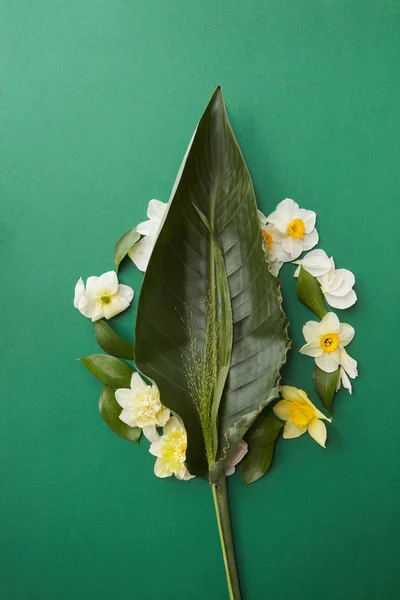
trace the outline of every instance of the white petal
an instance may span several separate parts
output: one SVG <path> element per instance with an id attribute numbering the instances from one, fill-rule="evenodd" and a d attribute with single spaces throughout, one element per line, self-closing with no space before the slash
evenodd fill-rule
<path id="1" fill-rule="evenodd" d="M 344 369 L 350 378 L 354 379 L 358 376 L 357 361 L 351 357 L 349 355 L 344 348 L 340 348 L 339 355 L 339 360 L 341 365 Z"/>
<path id="2" fill-rule="evenodd" d="M 299 257 L 305 248 L 304 247 L 304 240 L 294 238 L 293 240 L 291 257 L 290 260 L 293 260 Z"/>
<path id="3" fill-rule="evenodd" d="M 85 286 L 82 278 L 80 278 L 77 283 L 75 287 L 74 298 L 74 307 L 77 308 L 79 307 L 79 302 L 82 296 L 84 295 L 85 291 Z"/>
<path id="4" fill-rule="evenodd" d="M 340 323 L 338 318 L 336 314 L 332 312 L 328 312 L 321 321 L 319 326 L 320 334 L 323 335 L 330 333 L 334 333 L 338 334 L 340 330 Z"/>
<path id="5" fill-rule="evenodd" d="M 159 222 L 161 221 L 167 208 L 168 204 L 160 201 L 156 199 L 152 199 L 149 203 L 147 213 L 147 217 L 151 220 L 155 220 Z"/>
<path id="6" fill-rule="evenodd" d="M 134 290 L 129 286 L 122 284 L 119 285 L 118 295 L 128 301 L 129 305 L 130 304 L 134 296 Z"/>
<path id="7" fill-rule="evenodd" d="M 134 372 L 131 377 L 130 386 L 132 391 L 134 391 L 142 389 L 145 389 L 149 386 L 146 383 L 139 374 L 138 372 Z"/>
<path id="8" fill-rule="evenodd" d="M 93 285 L 93 292 L 102 295 L 112 295 L 117 294 L 119 285 L 118 280 L 117 274 L 113 271 L 109 271 L 101 275 Z"/>
<path id="9" fill-rule="evenodd" d="M 146 221 L 141 223 L 137 225 L 136 230 L 140 235 L 146 236 L 155 237 L 157 234 L 160 227 L 160 222 L 158 221 L 148 220 Z"/>
<path id="10" fill-rule="evenodd" d="M 355 335 L 355 331 L 353 327 L 350 325 L 346 323 L 341 323 L 340 327 L 339 336 L 341 346 L 345 347 L 346 346 L 352 341 Z"/>
<path id="11" fill-rule="evenodd" d="M 319 341 L 311 341 L 313 342 L 309 342 L 300 348 L 299 352 L 302 354 L 315 358 L 321 356 L 324 352 L 321 346 Z"/>
<path id="12" fill-rule="evenodd" d="M 347 294 L 351 290 L 355 284 L 355 278 L 354 274 L 350 271 L 346 269 L 336 269 L 336 275 L 340 275 L 342 279 L 342 283 L 339 288 L 335 289 L 335 294 L 343 296 Z"/>
<path id="13" fill-rule="evenodd" d="M 307 234 L 311 232 L 314 229 L 316 221 L 316 213 L 312 211 L 304 209 L 299 209 L 299 215 L 300 219 L 304 222 L 305 226 L 305 230 Z"/>
<path id="14" fill-rule="evenodd" d="M 153 426 L 147 426 L 142 428 L 143 435 L 151 442 L 155 442 L 158 441 L 159 437 L 160 437 L 157 432 L 156 428 L 153 424 Z"/>
<path id="15" fill-rule="evenodd" d="M 182 425 L 180 421 L 177 417 L 173 416 L 169 420 L 163 430 L 166 434 L 170 433 L 173 429 L 183 429 Z"/>
<path id="16" fill-rule="evenodd" d="M 196 476 L 191 475 L 184 464 L 182 464 L 174 473 L 177 479 L 182 480 L 189 480 L 195 477 Z"/>
<path id="17" fill-rule="evenodd" d="M 302 265 L 305 270 L 315 277 L 319 277 L 328 273 L 331 267 L 331 261 L 325 252 L 321 249 L 317 249 L 311 251 L 306 254 L 302 260 L 297 262 L 297 264 Z M 295 276 L 298 276 L 300 270 L 300 266 L 296 271 Z"/>
<path id="18" fill-rule="evenodd" d="M 158 457 L 162 456 L 164 441 L 161 436 L 157 441 L 152 443 L 149 448 L 149 452 L 153 455 Z"/>
<path id="19" fill-rule="evenodd" d="M 302 241 L 303 243 L 303 249 L 304 251 L 312 249 L 317 243 L 318 243 L 319 239 L 318 233 L 316 229 L 313 229 L 310 233 L 306 233 Z"/>
<path id="20" fill-rule="evenodd" d="M 87 278 L 86 285 L 86 291 L 89 292 L 93 292 L 97 281 L 99 278 L 96 276 L 91 276 Z"/>
<path id="21" fill-rule="evenodd" d="M 303 327 L 302 332 L 306 342 L 319 341 L 321 337 L 320 327 L 320 323 L 315 321 L 308 321 Z"/>
<path id="22" fill-rule="evenodd" d="M 129 302 L 125 299 L 118 295 L 113 295 L 111 299 L 110 303 L 104 305 L 104 315 L 106 319 L 111 319 L 125 310 L 129 307 Z"/>
<path id="23" fill-rule="evenodd" d="M 136 423 L 135 419 L 131 416 L 131 414 L 129 410 L 123 409 L 119 416 L 119 419 L 126 424 L 131 427 L 136 427 Z"/>
<path id="24" fill-rule="evenodd" d="M 286 233 L 287 228 L 291 221 L 295 218 L 295 214 L 298 210 L 298 204 L 290 199 L 285 199 L 279 203 L 275 211 L 267 216 L 267 222 L 273 224 L 277 229 L 283 233 Z"/>
<path id="25" fill-rule="evenodd" d="M 341 309 L 346 309 L 355 304 L 357 300 L 356 293 L 352 289 L 347 295 L 343 296 L 338 296 L 325 292 L 324 293 L 325 298 L 328 304 L 334 308 Z"/>
<path id="26" fill-rule="evenodd" d="M 133 262 L 140 271 L 145 272 L 148 265 L 149 260 L 155 244 L 156 238 L 155 236 L 148 236 L 143 238 L 134 245 L 129 252 L 128 255 Z"/>
<path id="27" fill-rule="evenodd" d="M 173 472 L 171 470 L 167 461 L 166 461 L 162 458 L 157 458 L 156 463 L 155 461 L 154 471 L 155 475 L 160 478 L 165 478 L 171 476 L 172 476 Z"/>
<path id="28" fill-rule="evenodd" d="M 157 421 L 159 426 L 161 427 L 165 427 L 170 417 L 170 410 L 167 408 L 162 409 L 157 415 Z"/>
<path id="29" fill-rule="evenodd" d="M 316 418 L 311 420 L 308 426 L 308 431 L 311 437 L 321 446 L 325 448 L 325 444 L 327 436 L 326 425 L 320 420 Z"/>
<path id="30" fill-rule="evenodd" d="M 288 439 L 292 439 L 297 438 L 304 434 L 307 430 L 307 426 L 297 426 L 290 421 L 287 421 L 284 427 L 283 434 L 283 438 Z"/>
<path id="31" fill-rule="evenodd" d="M 297 388 L 292 386 L 285 385 L 280 388 L 280 392 L 284 399 L 290 401 L 298 401 L 302 399 L 302 397 L 300 393 L 302 391 Z"/>
<path id="32" fill-rule="evenodd" d="M 124 388 L 120 388 L 115 391 L 115 398 L 117 402 L 122 408 L 126 409 L 131 408 L 134 402 L 135 397 L 131 389 Z"/>
<path id="33" fill-rule="evenodd" d="M 91 295 L 85 294 L 80 299 L 78 308 L 81 313 L 86 317 L 91 318 L 93 321 L 98 320 L 104 316 L 104 312 L 103 307 L 99 299 Z"/>
<path id="34" fill-rule="evenodd" d="M 283 264 L 281 261 L 277 260 L 274 261 L 269 263 L 270 265 L 270 270 L 272 274 L 276 277 L 277 277 L 281 268 Z"/>
<path id="35" fill-rule="evenodd" d="M 338 362 L 339 361 L 335 360 L 336 352 L 329 353 L 325 352 L 319 357 L 315 357 L 315 361 L 318 367 L 322 370 L 328 373 L 334 372 L 338 367 Z"/>
<path id="36" fill-rule="evenodd" d="M 342 384 L 344 388 L 348 390 L 351 395 L 352 393 L 352 386 L 350 380 L 347 375 L 343 367 L 340 367 L 340 374 L 336 388 L 336 392 L 340 389 L 341 385 Z"/>

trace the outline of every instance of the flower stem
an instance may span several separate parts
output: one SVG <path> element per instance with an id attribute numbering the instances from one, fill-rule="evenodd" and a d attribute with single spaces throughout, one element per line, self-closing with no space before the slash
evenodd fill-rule
<path id="1" fill-rule="evenodd" d="M 229 600 L 241 600 L 240 588 L 236 565 L 233 542 L 232 532 L 230 520 L 229 507 L 225 474 L 219 478 L 217 485 L 212 485 L 213 496 L 220 538 L 227 580 L 229 595 Z"/>

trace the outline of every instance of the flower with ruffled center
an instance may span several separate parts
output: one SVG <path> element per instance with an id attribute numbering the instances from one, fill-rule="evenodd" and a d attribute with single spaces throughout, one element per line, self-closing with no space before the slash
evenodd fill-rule
<path id="1" fill-rule="evenodd" d="M 286 421 L 283 432 L 284 439 L 291 439 L 299 437 L 308 431 L 311 437 L 324 448 L 327 436 L 326 427 L 322 420 L 324 419 L 331 423 L 331 419 L 327 417 L 321 412 L 314 405 L 303 390 L 290 386 L 282 386 L 280 391 L 284 399 L 277 403 L 273 408 L 274 413 L 281 419 Z"/>
<path id="2" fill-rule="evenodd" d="M 155 475 L 161 478 L 165 478 L 174 475 L 181 480 L 188 480 L 194 477 L 189 472 L 185 464 L 186 458 L 187 438 L 185 429 L 177 417 L 171 417 L 163 430 L 163 435 L 156 441 L 152 443 L 149 450 L 151 454 L 157 457 L 154 468 Z"/>
<path id="3" fill-rule="evenodd" d="M 315 212 L 299 208 L 299 205 L 291 199 L 287 198 L 278 204 L 277 209 L 266 218 L 267 223 L 280 235 L 280 244 L 285 253 L 289 256 L 289 260 L 295 260 L 303 251 L 312 249 L 318 242 L 318 234 L 315 228 L 316 216 Z M 287 260 L 282 261 L 287 263 Z"/>
<path id="4" fill-rule="evenodd" d="M 128 426 L 141 428 L 146 438 L 150 441 L 156 441 L 159 437 L 157 431 L 157 427 L 163 427 L 167 422 L 170 416 L 170 411 L 161 404 L 159 391 L 156 385 L 149 385 L 145 383 L 138 373 L 133 373 L 130 384 L 130 389 L 122 388 L 116 390 L 115 395 L 116 400 L 123 409 L 119 416 L 120 420 L 127 424 Z"/>

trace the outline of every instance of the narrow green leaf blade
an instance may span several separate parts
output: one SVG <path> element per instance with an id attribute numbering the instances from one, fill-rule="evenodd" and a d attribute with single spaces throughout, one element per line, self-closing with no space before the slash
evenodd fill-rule
<path id="1" fill-rule="evenodd" d="M 191 474 L 208 476 L 204 443 L 197 410 L 190 393 L 185 365 L 191 358 L 190 323 L 194 324 L 197 338 L 205 340 L 208 331 L 207 312 L 207 299 L 213 286 L 212 267 L 216 264 L 210 237 L 214 235 L 222 254 L 232 310 L 233 338 L 231 361 L 218 413 L 218 464 L 214 476 L 263 408 L 278 395 L 279 369 L 285 360 L 288 347 L 287 322 L 281 307 L 281 299 L 277 281 L 268 270 L 251 179 L 228 120 L 221 91 L 218 87 L 199 123 L 174 188 L 172 198 L 145 274 L 138 304 L 135 338 L 135 364 L 142 373 L 156 383 L 160 390 L 162 402 L 182 418 L 188 434 L 187 463 Z M 202 219 L 199 211 L 207 218 L 209 228 Z M 228 346 L 228 340 L 218 341 Z"/>
<path id="2" fill-rule="evenodd" d="M 134 244 L 139 240 L 141 236 L 134 228 L 124 233 L 118 241 L 115 247 L 114 254 L 114 261 L 117 273 L 122 261 L 126 256 Z"/>
<path id="3" fill-rule="evenodd" d="M 246 485 L 253 483 L 262 477 L 270 468 L 272 461 L 274 449 L 274 445 L 280 433 L 283 426 L 279 421 L 270 417 L 259 416 L 256 420 L 247 433 L 245 439 L 248 444 L 248 452 L 239 465 L 239 470 Z"/>
<path id="4" fill-rule="evenodd" d="M 95 333 L 97 341 L 102 349 L 110 355 L 128 360 L 133 360 L 133 347 L 113 330 L 103 319 L 95 322 Z"/>
<path id="5" fill-rule="evenodd" d="M 116 389 L 121 388 L 130 388 L 130 382 L 133 371 L 129 366 L 120 360 L 112 356 L 105 354 L 95 354 L 79 359 L 90 372 L 98 379 L 105 384 Z"/>
<path id="6" fill-rule="evenodd" d="M 141 429 L 137 427 L 133 428 L 122 422 L 119 418 L 122 409 L 117 402 L 115 398 L 115 390 L 107 385 L 104 385 L 99 400 L 99 410 L 103 419 L 112 430 L 120 436 L 130 441 L 137 443 L 139 442 L 141 435 Z"/>
<path id="7" fill-rule="evenodd" d="M 327 373 L 319 368 L 318 366 L 315 366 L 313 374 L 313 382 L 318 394 L 324 405 L 332 416 L 332 410 L 333 400 L 336 392 L 336 388 L 338 381 L 340 371 L 339 368 L 332 373 Z"/>
<path id="8" fill-rule="evenodd" d="M 327 311 L 322 291 L 320 285 L 316 279 L 301 266 L 297 284 L 297 297 L 321 319 L 327 314 Z"/>

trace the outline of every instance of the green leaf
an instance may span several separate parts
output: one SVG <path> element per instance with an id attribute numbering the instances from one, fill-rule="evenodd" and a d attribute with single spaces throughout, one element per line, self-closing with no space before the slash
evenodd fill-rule
<path id="1" fill-rule="evenodd" d="M 256 420 L 247 433 L 245 439 L 248 444 L 248 452 L 239 465 L 239 469 L 246 486 L 260 479 L 269 469 L 272 462 L 275 441 L 278 437 L 283 426 L 279 421 L 273 418 L 260 416 Z"/>
<path id="2" fill-rule="evenodd" d="M 319 368 L 318 366 L 315 366 L 313 374 L 313 382 L 318 394 L 324 405 L 327 409 L 332 416 L 332 406 L 340 371 L 339 367 L 334 373 L 327 373 Z"/>
<path id="3" fill-rule="evenodd" d="M 90 372 L 98 379 L 105 384 L 116 389 L 119 388 L 130 388 L 130 382 L 133 371 L 129 366 L 120 360 L 112 356 L 105 354 L 95 354 L 79 359 Z"/>
<path id="4" fill-rule="evenodd" d="M 112 430 L 120 436 L 130 441 L 138 443 L 141 436 L 141 429 L 137 427 L 130 427 L 119 419 L 119 416 L 122 410 L 115 398 L 115 390 L 107 385 L 104 385 L 99 400 L 99 410 L 103 419 Z"/>
<path id="5" fill-rule="evenodd" d="M 301 266 L 297 284 L 297 297 L 321 319 L 327 314 L 327 311 L 320 285 L 316 279 Z"/>
<path id="6" fill-rule="evenodd" d="M 113 330 L 103 319 L 95 322 L 95 333 L 97 341 L 102 349 L 109 354 L 113 356 L 129 360 L 133 360 L 133 347 Z"/>
<path id="7" fill-rule="evenodd" d="M 214 482 L 225 461 L 263 408 L 278 395 L 279 369 L 285 360 L 288 347 L 287 322 L 281 307 L 281 299 L 277 279 L 270 274 L 263 247 L 263 241 L 251 179 L 228 120 L 221 91 L 217 88 L 199 123 L 175 184 L 171 202 L 145 274 L 138 304 L 134 352 L 136 368 L 159 386 L 162 402 L 182 418 L 188 434 L 187 463 L 190 473 L 209 477 L 204 437 L 194 396 L 188 381 L 188 364 L 196 364 L 198 356 L 193 356 L 193 338 L 205 346 L 211 365 L 208 384 L 212 387 L 213 408 L 211 420 L 217 431 L 217 459 L 211 469 Z M 223 391 L 218 409 L 218 397 Z M 233 328 L 233 342 L 229 334 Z"/>
<path id="8" fill-rule="evenodd" d="M 126 256 L 131 249 L 134 244 L 139 240 L 141 236 L 134 228 L 123 234 L 116 244 L 114 252 L 114 261 L 117 273 L 122 261 Z"/>

